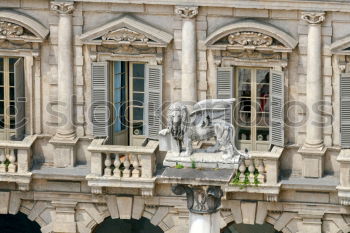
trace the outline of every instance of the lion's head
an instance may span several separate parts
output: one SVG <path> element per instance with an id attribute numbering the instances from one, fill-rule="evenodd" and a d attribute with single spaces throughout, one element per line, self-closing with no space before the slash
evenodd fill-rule
<path id="1" fill-rule="evenodd" d="M 182 141 L 185 133 L 187 129 L 187 125 L 189 122 L 189 116 L 187 108 L 183 103 L 177 102 L 170 105 L 168 112 L 168 128 L 170 131 L 172 136 L 176 139 Z"/>

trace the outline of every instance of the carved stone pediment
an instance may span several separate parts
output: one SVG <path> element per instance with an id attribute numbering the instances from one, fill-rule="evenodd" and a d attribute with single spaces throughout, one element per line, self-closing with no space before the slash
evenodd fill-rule
<path id="1" fill-rule="evenodd" d="M 239 22 L 228 25 L 221 28 L 209 35 L 205 42 L 207 46 L 211 49 L 216 50 L 259 50 L 279 52 L 291 52 L 296 46 L 298 42 L 288 34 L 272 25 L 266 24 L 251 20 L 246 20 L 248 21 Z"/>
<path id="2" fill-rule="evenodd" d="M 345 55 L 350 55 L 350 36 L 349 36 L 337 41 L 336 41 L 330 45 L 331 52 L 334 54 Z"/>
<path id="3" fill-rule="evenodd" d="M 84 44 L 99 45 L 107 44 L 122 45 L 130 45 L 138 47 L 166 47 L 172 39 L 172 35 L 169 34 L 154 27 L 139 21 L 129 16 L 125 16 L 121 18 L 106 24 L 90 31 L 84 33 L 81 38 Z"/>

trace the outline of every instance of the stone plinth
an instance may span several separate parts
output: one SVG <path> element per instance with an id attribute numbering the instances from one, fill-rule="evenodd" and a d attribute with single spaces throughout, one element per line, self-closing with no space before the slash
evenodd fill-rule
<path id="1" fill-rule="evenodd" d="M 168 152 L 162 164 L 165 166 L 175 167 L 177 165 L 182 165 L 185 167 L 190 167 L 194 166 L 197 168 L 216 168 L 237 169 L 240 162 L 233 159 L 226 159 L 228 160 L 223 159 L 224 152 L 211 153 L 205 152 L 195 152 L 190 156 L 185 156 L 184 152 L 179 153 L 173 152 Z M 239 157 L 236 158 L 239 159 Z"/>
<path id="2" fill-rule="evenodd" d="M 73 140 L 58 140 L 54 138 L 48 142 L 54 145 L 55 149 L 54 156 L 54 167 L 60 168 L 69 167 L 74 167 L 76 162 L 76 153 L 75 146 L 78 140 L 78 137 Z"/>

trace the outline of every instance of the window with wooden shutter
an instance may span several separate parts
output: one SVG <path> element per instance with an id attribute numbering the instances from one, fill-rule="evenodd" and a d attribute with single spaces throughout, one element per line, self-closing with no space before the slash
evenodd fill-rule
<path id="1" fill-rule="evenodd" d="M 271 136 L 270 139 L 270 144 L 283 147 L 285 143 L 284 136 L 284 73 L 281 71 L 271 70 L 270 75 L 270 91 L 271 95 L 270 100 L 270 110 L 271 114 L 270 125 L 270 132 Z"/>
<path id="2" fill-rule="evenodd" d="M 26 100 L 25 95 L 24 71 L 24 58 L 20 58 L 15 62 L 14 67 L 14 77 L 15 81 L 14 85 L 15 91 L 15 104 L 16 108 L 15 117 L 15 140 L 21 140 L 24 138 L 26 121 L 25 116 L 25 104 Z"/>
<path id="3" fill-rule="evenodd" d="M 162 66 L 158 65 L 147 65 L 146 68 L 145 101 L 145 109 L 144 113 L 145 125 L 145 135 L 151 138 L 158 138 L 158 134 L 162 127 L 162 115 L 161 117 L 162 111 Z"/>
<path id="4" fill-rule="evenodd" d="M 233 97 L 234 96 L 233 79 L 233 67 L 218 67 L 217 70 L 217 98 L 220 99 L 229 99 Z M 225 116 L 225 120 L 230 123 L 232 123 L 232 109 L 226 113 Z"/>
<path id="5" fill-rule="evenodd" d="M 350 148 L 350 73 L 342 73 L 340 77 L 340 126 L 341 136 L 340 141 L 342 149 L 343 148 Z"/>
<path id="6" fill-rule="evenodd" d="M 108 66 L 107 62 L 96 62 L 92 64 L 92 111 L 93 135 L 96 137 L 108 137 L 109 135 L 108 129 L 109 125 L 109 120 L 108 97 Z"/>

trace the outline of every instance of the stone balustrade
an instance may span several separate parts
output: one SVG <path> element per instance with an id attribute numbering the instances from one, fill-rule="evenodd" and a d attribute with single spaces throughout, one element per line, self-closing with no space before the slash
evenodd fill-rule
<path id="1" fill-rule="evenodd" d="M 156 154 L 159 148 L 159 142 L 150 140 L 145 142 L 145 146 L 133 146 L 111 145 L 104 145 L 105 141 L 104 139 L 95 139 L 88 148 L 91 153 L 91 173 L 86 177 L 93 193 L 102 193 L 102 187 L 116 187 L 141 188 L 143 194 L 152 195 L 155 180 L 156 158 Z"/>
<path id="2" fill-rule="evenodd" d="M 270 152 L 257 152 L 253 151 L 249 153 L 251 157 L 250 159 L 246 159 L 243 163 L 241 163 L 236 173 L 233 177 L 229 185 L 225 187 L 225 192 L 241 192 L 258 193 L 262 193 L 266 194 L 266 199 L 269 201 L 277 201 L 277 200 L 281 185 L 279 181 L 279 160 L 283 152 L 283 148 L 278 147 L 274 147 Z"/>
<path id="3" fill-rule="evenodd" d="M 11 182 L 17 183 L 20 190 L 29 190 L 29 184 L 31 180 L 31 176 L 30 169 L 32 162 L 31 157 L 32 151 L 31 147 L 36 139 L 36 136 L 28 136 L 21 141 L 0 140 L 0 181 Z"/>

